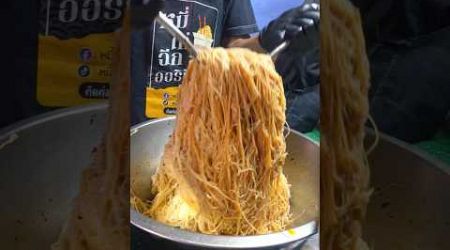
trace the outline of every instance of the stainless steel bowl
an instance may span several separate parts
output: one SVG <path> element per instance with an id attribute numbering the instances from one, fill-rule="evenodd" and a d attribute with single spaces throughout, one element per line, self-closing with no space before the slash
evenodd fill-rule
<path id="1" fill-rule="evenodd" d="M 2 202 L 0 209 L 0 249 L 47 249 L 55 241 L 64 221 L 70 210 L 72 201 L 79 189 L 80 172 L 90 163 L 91 151 L 99 142 L 103 133 L 106 120 L 106 105 L 102 104 L 75 108 L 64 109 L 23 121 L 4 129 L 0 130 L 0 173 L 2 179 L 0 183 L 0 195 Z M 365 236 L 369 243 L 376 249 L 450 249 L 450 242 L 447 238 L 450 234 L 450 167 L 399 141 L 383 135 L 379 145 L 370 156 L 372 175 L 372 184 L 375 188 L 375 192 L 369 205 Z M 153 151 L 148 148 L 137 148 L 132 146 L 134 155 L 142 155 L 141 162 L 147 166 L 156 165 L 163 147 L 156 147 Z M 148 228 L 163 237 L 177 235 L 181 231 L 147 220 L 141 220 L 141 228 Z M 165 134 L 153 133 L 143 136 L 132 136 L 132 141 L 148 146 L 149 140 L 164 146 L 169 131 Z M 301 143 L 289 138 L 288 143 L 292 155 L 302 147 L 310 152 L 304 154 L 317 154 L 317 147 L 304 138 Z M 167 130 L 174 123 L 167 120 L 156 126 L 161 130 Z M 225 238 L 220 237 L 210 245 L 228 244 Z M 189 245 L 197 239 L 195 234 L 190 234 L 194 238 L 184 237 Z M 137 129 L 131 130 L 135 133 L 156 129 Z M 139 215 L 135 214 L 131 216 L 135 225 Z M 253 238 L 261 241 L 270 239 L 265 237 Z M 135 164 L 131 171 L 136 171 L 140 167 Z M 306 224 L 310 229 L 314 229 L 316 225 Z M 318 158 L 313 160 L 312 164 L 318 164 Z M 236 241 L 230 240 L 230 244 L 236 246 Z M 290 241 L 290 236 L 279 236 L 287 238 L 286 242 Z M 156 158 L 144 157 L 155 154 Z M 186 237 L 190 233 L 182 232 Z M 317 175 L 318 168 L 312 175 Z M 141 168 L 145 172 L 149 168 Z M 149 181 L 143 177 L 141 181 Z M 148 191 L 146 187 L 142 194 Z M 305 172 L 299 174 L 307 176 Z"/>
<path id="2" fill-rule="evenodd" d="M 26 120 L 11 126 L 0 131 L 0 160 L 0 175 L 3 179 L 0 183 L 0 195 L 2 202 L 0 209 L 0 249 L 28 250 L 33 249 L 49 249 L 50 245 L 55 241 L 70 210 L 73 199 L 78 192 L 81 171 L 90 164 L 91 151 L 100 141 L 106 122 L 106 104 L 100 104 L 60 110 Z"/>
<path id="3" fill-rule="evenodd" d="M 284 169 L 291 187 L 292 197 L 291 204 L 293 213 L 297 218 L 292 226 L 292 230 L 265 235 L 240 237 L 234 236 L 215 236 L 192 232 L 165 225 L 142 215 L 131 208 L 131 223 L 141 229 L 154 236 L 176 242 L 181 246 L 189 246 L 199 248 L 243 249 L 284 248 L 288 249 L 298 245 L 309 236 L 313 235 L 317 230 L 319 211 L 319 166 L 320 150 L 317 144 L 297 132 L 293 131 L 287 138 L 287 150 L 289 154 Z M 150 198 L 150 179 L 157 167 L 163 152 L 164 146 L 173 130 L 175 122 L 174 117 L 146 122 L 136 126 L 131 129 L 130 175 L 132 188 L 140 198 Z"/>
<path id="4" fill-rule="evenodd" d="M 412 146 L 388 136 L 382 135 L 379 144 L 374 152 L 369 157 L 371 168 L 371 181 L 374 191 L 369 204 L 365 232 L 365 237 L 370 245 L 377 249 L 396 249 L 400 250 L 425 249 L 429 250 L 440 249 L 450 249 L 450 166 L 443 163 L 433 158 Z"/>

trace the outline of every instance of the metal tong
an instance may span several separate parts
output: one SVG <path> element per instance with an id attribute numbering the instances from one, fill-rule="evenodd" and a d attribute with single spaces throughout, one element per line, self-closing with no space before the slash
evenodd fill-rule
<path id="1" fill-rule="evenodd" d="M 161 12 L 160 11 L 155 20 L 162 26 L 173 36 L 180 42 L 182 43 L 187 50 L 193 57 L 197 57 L 198 53 L 197 49 L 195 47 L 188 37 L 180 31 L 166 15 Z M 273 50 L 270 54 L 270 55 L 274 61 L 275 60 L 279 53 L 289 46 L 289 42 L 283 42 L 282 44 Z"/>
<path id="2" fill-rule="evenodd" d="M 275 61 L 278 55 L 285 49 L 289 46 L 290 42 L 286 41 L 282 43 L 271 52 L 270 55 L 273 61 Z"/>

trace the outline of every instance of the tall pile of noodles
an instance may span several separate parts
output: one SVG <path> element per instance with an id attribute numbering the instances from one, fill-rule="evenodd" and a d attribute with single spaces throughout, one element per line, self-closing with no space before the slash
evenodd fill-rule
<path id="1" fill-rule="evenodd" d="M 83 171 L 80 186 L 80 191 L 74 202 L 73 207 L 65 225 L 56 242 L 52 247 L 53 250 L 76 250 L 80 249 L 99 250 L 116 250 L 129 249 L 130 243 L 129 210 L 129 92 L 130 79 L 129 58 L 129 47 L 130 27 L 128 13 L 124 18 L 122 29 L 117 34 L 114 54 L 110 104 L 108 112 L 108 121 L 106 134 L 98 148 L 93 154 L 93 160 L 89 167 Z"/>
<path id="2" fill-rule="evenodd" d="M 362 233 L 361 226 L 364 219 L 370 194 L 369 185 L 369 169 L 363 144 L 364 132 L 364 125 L 368 117 L 368 107 L 369 67 L 365 49 L 364 39 L 358 10 L 347 0 L 322 0 L 321 5 L 321 25 L 320 29 L 321 43 L 321 174 L 321 248 L 336 250 L 367 249 L 367 245 L 361 240 Z"/>
<path id="3" fill-rule="evenodd" d="M 174 133 L 166 147 L 161 164 L 153 178 L 153 190 L 156 195 L 151 204 L 147 205 L 134 197 L 131 202 L 140 212 L 164 223 L 185 229 L 210 234 L 241 235 L 263 234 L 283 230 L 290 221 L 289 202 L 289 186 L 282 170 L 286 156 L 286 147 L 283 133 L 285 121 L 285 101 L 282 80 L 275 70 L 273 62 L 269 56 L 255 53 L 245 49 L 227 49 L 218 48 L 200 52 L 197 58 L 191 61 L 180 89 L 177 121 Z"/>

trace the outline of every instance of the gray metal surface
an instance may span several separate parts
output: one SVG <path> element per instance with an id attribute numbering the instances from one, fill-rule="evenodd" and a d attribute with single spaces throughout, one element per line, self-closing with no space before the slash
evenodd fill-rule
<path id="1" fill-rule="evenodd" d="M 160 237 L 178 243 L 183 246 L 190 246 L 195 248 L 246 249 L 261 249 L 265 248 L 282 249 L 291 249 L 299 245 L 305 237 L 310 236 L 316 232 L 319 209 L 319 146 L 310 140 L 296 132 L 292 132 L 287 139 L 287 150 L 289 154 L 286 161 L 285 170 L 289 183 L 292 185 L 291 190 L 293 199 L 291 200 L 292 210 L 296 219 L 293 224 L 293 230 L 266 235 L 241 237 L 229 236 L 214 236 L 190 232 L 165 225 L 146 217 L 131 209 L 131 223 L 135 226 L 154 236 Z M 130 171 L 131 185 L 136 194 L 142 198 L 150 197 L 150 178 L 157 167 L 163 152 L 164 146 L 173 130 L 175 122 L 173 117 L 144 123 L 131 129 Z"/>
<path id="2" fill-rule="evenodd" d="M 90 162 L 90 153 L 100 140 L 106 120 L 106 105 L 95 105 L 86 107 L 60 110 L 22 122 L 0 131 L 0 196 L 3 200 L 0 210 L 0 249 L 47 249 L 55 239 L 70 209 L 72 198 L 78 193 L 79 177 L 81 172 Z M 447 238 L 450 234 L 450 176 L 449 167 L 394 139 L 383 136 L 378 147 L 369 157 L 372 168 L 372 183 L 375 189 L 368 211 L 368 217 L 365 229 L 368 242 L 376 249 L 450 249 L 450 242 Z M 160 133 L 153 133 L 151 138 L 139 137 L 142 144 L 146 140 L 157 142 L 163 146 L 168 136 Z M 134 149 L 135 153 L 161 156 L 162 147 L 157 150 Z M 313 145 L 308 149 L 310 154 L 316 150 Z M 146 158 L 149 164 L 153 158 Z M 139 138 L 132 136 L 132 141 Z"/>
<path id="3" fill-rule="evenodd" d="M 50 244 L 54 242 L 70 209 L 71 202 L 78 190 L 81 171 L 90 163 L 91 150 L 99 143 L 106 123 L 106 104 L 101 104 L 61 110 L 20 122 L 12 126 L 0 131 L 0 156 L 0 175 L 3 179 L 0 183 L 0 195 L 2 202 L 0 209 L 0 249 L 49 249 Z"/>
<path id="4" fill-rule="evenodd" d="M 371 181 L 374 188 L 374 192 L 370 201 L 365 229 L 366 238 L 370 246 L 376 249 L 388 250 L 393 249 L 406 250 L 425 249 L 429 250 L 440 249 L 450 249 L 450 167 L 440 162 L 407 144 L 386 136 L 382 136 L 379 144 L 376 149 L 369 157 L 371 168 Z"/>

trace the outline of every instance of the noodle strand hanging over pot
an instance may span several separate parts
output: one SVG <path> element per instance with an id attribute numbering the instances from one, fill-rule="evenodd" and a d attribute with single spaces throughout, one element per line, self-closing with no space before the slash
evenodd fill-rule
<path id="1" fill-rule="evenodd" d="M 175 131 L 166 147 L 161 164 L 153 178 L 153 190 L 156 195 L 150 205 L 132 197 L 132 205 L 142 213 L 164 223 L 190 230 L 210 234 L 241 235 L 263 234 L 283 230 L 290 221 L 289 202 L 289 187 L 282 168 L 286 157 L 286 147 L 283 133 L 285 121 L 285 100 L 282 79 L 277 73 L 270 57 L 243 49 L 229 49 L 217 48 L 209 50 L 201 51 L 196 59 L 191 61 L 180 90 L 177 121 Z"/>
<path id="2" fill-rule="evenodd" d="M 320 247 L 324 249 L 337 250 L 369 249 L 362 239 L 362 224 L 365 218 L 366 210 L 370 195 L 369 182 L 370 171 L 367 161 L 364 146 L 365 125 L 369 114 L 368 94 L 369 84 L 369 69 L 359 11 L 347 0 L 327 0 L 321 2 L 321 25 L 320 29 L 321 74 L 321 237 Z"/>

